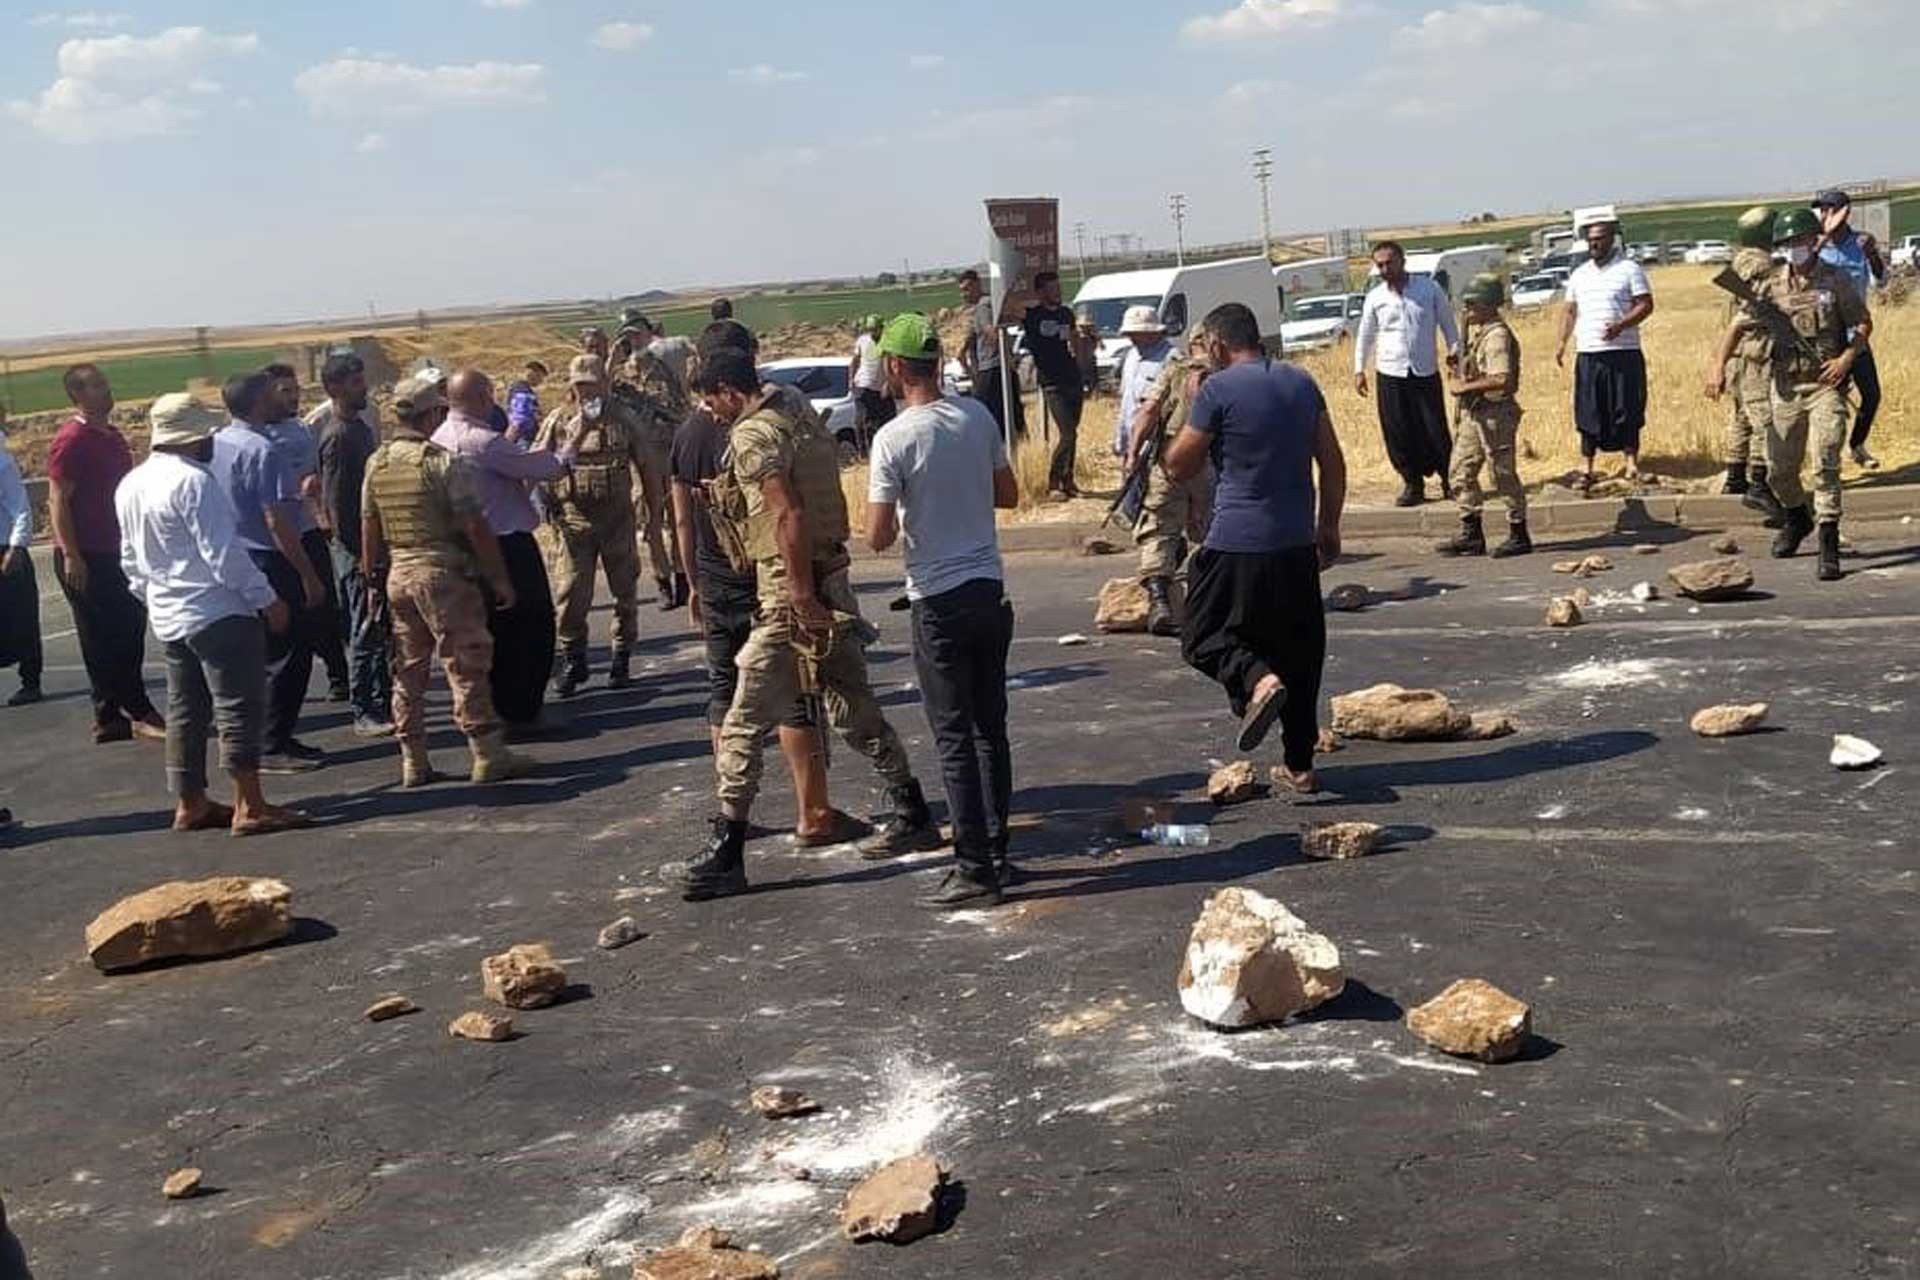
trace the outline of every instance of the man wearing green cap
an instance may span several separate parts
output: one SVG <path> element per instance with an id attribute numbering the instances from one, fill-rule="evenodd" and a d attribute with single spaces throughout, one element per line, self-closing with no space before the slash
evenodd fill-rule
<path id="1" fill-rule="evenodd" d="M 895 411 L 894 401 L 889 397 L 878 343 L 883 323 L 881 315 L 870 314 L 860 319 L 853 353 L 848 366 L 849 385 L 856 403 L 858 419 L 857 429 L 863 445 L 869 445 L 881 427 L 893 418 Z"/>
<path id="2" fill-rule="evenodd" d="M 1456 496 L 1461 518 L 1461 532 L 1435 549 L 1446 555 L 1488 555 L 1482 517 L 1484 498 L 1479 479 L 1483 466 L 1490 469 L 1494 490 L 1507 502 L 1509 537 L 1490 551 L 1495 559 L 1525 554 L 1532 550 L 1526 519 L 1526 495 L 1516 470 L 1517 435 L 1522 411 L 1516 400 L 1520 382 L 1521 356 L 1519 344 L 1500 312 L 1505 290 L 1498 276 L 1484 273 L 1473 278 L 1461 293 L 1469 336 L 1454 393 L 1459 399 L 1459 411 L 1452 449 L 1450 483 Z"/>
<path id="3" fill-rule="evenodd" d="M 868 543 L 878 553 L 904 535 L 906 588 L 911 610 L 915 660 L 924 709 L 936 742 L 954 828 L 955 865 L 928 904 L 943 909 L 997 902 L 1010 870 L 1008 824 L 1012 785 L 1011 751 L 1007 731 L 1006 663 L 1014 627 L 995 529 L 995 509 L 1016 507 L 1019 489 L 997 424 L 979 401 L 941 395 L 939 336 L 928 316 L 907 312 L 888 324 L 880 341 L 889 389 L 906 407 L 873 445 L 868 499 Z"/>
<path id="4" fill-rule="evenodd" d="M 1743 496 L 1743 504 L 1765 515 L 1771 525 L 1778 525 L 1785 514 L 1769 484 L 1768 441 L 1771 424 L 1771 379 L 1772 337 L 1749 304 L 1733 298 L 1729 311 L 1729 328 L 1706 376 L 1706 393 L 1713 400 L 1732 390 L 1732 408 L 1727 439 L 1725 492 Z M 1736 223 L 1735 240 L 1738 246 L 1731 265 L 1734 273 L 1756 291 L 1774 269 L 1771 252 L 1775 214 L 1763 205 L 1747 210 Z"/>

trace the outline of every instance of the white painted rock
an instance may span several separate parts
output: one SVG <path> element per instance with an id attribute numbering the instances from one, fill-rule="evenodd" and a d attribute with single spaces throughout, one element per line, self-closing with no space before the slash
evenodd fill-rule
<path id="1" fill-rule="evenodd" d="M 1635 583 L 1630 589 L 1630 594 L 1636 602 L 1645 603 L 1658 598 L 1658 589 L 1653 583 L 1646 581 Z"/>
<path id="2" fill-rule="evenodd" d="M 874 1172 L 849 1192 L 841 1212 L 842 1231 L 852 1241 L 883 1240 L 901 1245 L 931 1233 L 937 1225 L 938 1196 L 947 1174 L 931 1156 L 921 1153 L 892 1161 Z"/>
<path id="3" fill-rule="evenodd" d="M 1312 1008 L 1338 995 L 1345 985 L 1338 950 L 1333 941 L 1313 931 L 1277 901 L 1245 888 L 1227 887 L 1208 899 L 1194 924 L 1178 978 L 1179 995 L 1185 1012 L 1213 1026 L 1233 1028 L 1276 1022 Z"/>
<path id="4" fill-rule="evenodd" d="M 1834 767 L 1844 770 L 1852 770 L 1870 768 L 1880 763 L 1884 758 L 1881 750 L 1869 741 L 1852 735 L 1835 734 L 1829 761 Z"/>
<path id="5" fill-rule="evenodd" d="M 1407 1028 L 1430 1045 L 1446 1053 L 1493 1062 L 1509 1060 L 1519 1053 L 1531 1035 L 1531 1008 L 1483 980 L 1477 978 L 1457 980 L 1433 1000 L 1407 1012 Z"/>
<path id="6" fill-rule="evenodd" d="M 483 991 L 486 997 L 510 1008 L 535 1009 L 554 1003 L 567 985 L 566 973 L 554 960 L 546 944 L 519 944 L 498 955 L 487 957 L 482 962 Z"/>
<path id="7" fill-rule="evenodd" d="M 286 937 L 292 930 L 291 889 L 278 879 L 237 876 L 222 876 L 193 882 L 169 881 L 121 900 L 98 915 L 86 928 L 85 939 L 91 961 L 105 973 L 169 959 L 215 957 L 262 946 Z"/>
<path id="8" fill-rule="evenodd" d="M 1763 724 L 1769 709 L 1769 703 L 1759 702 L 1751 705 L 1725 704 L 1706 707 L 1695 713 L 1690 722 L 1690 728 L 1695 734 L 1705 737 L 1724 737 L 1754 732 Z"/>

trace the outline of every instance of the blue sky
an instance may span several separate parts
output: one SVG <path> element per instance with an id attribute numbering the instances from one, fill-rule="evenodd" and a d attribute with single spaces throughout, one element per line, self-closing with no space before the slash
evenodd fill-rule
<path id="1" fill-rule="evenodd" d="M 1678 194 L 1794 188 L 1901 172 L 1920 82 L 1910 0 L 1178 0 L 904 6 L 833 0 L 692 5 L 654 0 L 337 0 L 325 5 L 192 0 L 99 0 L 71 8 L 4 0 L 0 20 L 0 131 L 10 163 L 0 222 L 10 268 L 0 292 L 0 336 L 155 325 L 271 321 L 482 302 L 619 294 L 651 287 L 859 272 L 964 260 L 982 252 L 984 196 L 1059 195 L 1063 221 L 1170 243 L 1167 194 L 1187 193 L 1191 242 L 1253 236 L 1258 223 L 1247 148 L 1274 147 L 1276 228 L 1303 230 Z"/>

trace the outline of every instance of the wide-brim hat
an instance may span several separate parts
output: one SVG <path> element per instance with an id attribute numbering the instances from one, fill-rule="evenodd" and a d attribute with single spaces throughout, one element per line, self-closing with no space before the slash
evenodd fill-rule
<path id="1" fill-rule="evenodd" d="M 149 406 L 150 444 L 154 447 L 181 447 L 195 444 L 209 438 L 228 421 L 226 415 L 204 404 L 185 391 L 161 395 Z"/>
<path id="2" fill-rule="evenodd" d="M 1119 329 L 1122 335 L 1145 334 L 1165 334 L 1166 327 L 1153 307 L 1142 304 L 1128 307 L 1125 312 Z"/>

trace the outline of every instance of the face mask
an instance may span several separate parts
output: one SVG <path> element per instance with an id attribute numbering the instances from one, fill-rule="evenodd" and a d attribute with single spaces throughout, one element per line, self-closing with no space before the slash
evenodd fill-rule
<path id="1" fill-rule="evenodd" d="M 1789 248 L 1788 253 L 1789 262 L 1796 267 L 1803 267 L 1811 261 L 1814 255 L 1813 251 L 1809 246 L 1797 245 Z"/>
<path id="2" fill-rule="evenodd" d="M 583 415 L 588 419 L 597 419 L 601 414 L 604 407 L 604 399 L 596 397 L 582 403 L 581 407 Z"/>

